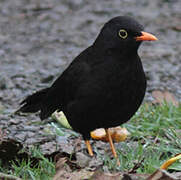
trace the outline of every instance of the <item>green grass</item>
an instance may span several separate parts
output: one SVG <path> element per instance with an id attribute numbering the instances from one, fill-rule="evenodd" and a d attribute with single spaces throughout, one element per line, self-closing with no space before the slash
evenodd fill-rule
<path id="1" fill-rule="evenodd" d="M 117 167 L 115 159 L 111 159 L 108 155 L 101 157 L 98 153 L 98 157 L 103 159 L 105 164 L 109 170 L 114 171 L 114 170 L 125 171 L 130 171 L 134 169 L 134 172 L 139 173 L 151 173 L 155 171 L 166 160 L 176 154 L 181 153 L 181 106 L 177 107 L 170 104 L 165 104 L 162 106 L 153 106 L 146 104 L 144 104 L 130 121 L 122 126 L 126 127 L 131 134 L 127 141 L 119 144 L 120 149 L 117 148 L 118 155 L 121 163 L 121 167 Z M 53 162 L 46 159 L 36 148 L 31 152 L 33 157 L 37 157 L 42 159 L 36 167 L 31 167 L 31 161 L 13 162 L 12 166 L 9 170 L 5 169 L 0 164 L 0 171 L 15 175 L 24 179 L 43 179 L 47 180 L 52 178 L 55 173 L 55 166 Z M 170 167 L 170 170 L 174 170 L 181 171 L 181 163 L 177 162 Z M 57 125 L 56 130 L 57 131 Z"/>
<path id="2" fill-rule="evenodd" d="M 33 158 L 37 159 L 38 163 L 38 164 L 35 163 L 29 159 L 23 160 L 22 161 L 18 160 L 12 161 L 11 166 L 9 169 L 5 168 L 2 167 L 2 164 L 0 164 L 0 172 L 2 172 L 8 174 L 14 175 L 14 176 L 22 178 L 24 180 L 51 180 L 55 173 L 55 163 L 54 165 L 53 161 L 49 160 L 43 156 L 41 152 L 36 148 L 32 148 L 30 153 Z M 32 164 L 36 164 L 33 168 Z"/>
<path id="3" fill-rule="evenodd" d="M 181 152 L 181 106 L 176 107 L 171 104 L 166 104 L 166 103 L 162 106 L 151 106 L 147 104 L 141 106 L 139 110 L 135 115 L 128 123 L 124 124 L 124 128 L 125 126 L 131 134 L 131 137 L 125 142 L 121 143 L 122 147 L 121 149 L 117 149 L 119 158 L 122 166 L 116 169 L 123 171 L 130 171 L 133 167 L 137 165 L 136 172 L 139 173 L 151 173 L 157 169 L 155 168 L 159 168 L 162 163 L 169 158 Z M 115 168 L 115 161 L 110 159 L 105 161 L 110 170 Z M 169 169 L 181 171 L 181 165 L 178 161 L 177 163 L 173 164 Z"/>

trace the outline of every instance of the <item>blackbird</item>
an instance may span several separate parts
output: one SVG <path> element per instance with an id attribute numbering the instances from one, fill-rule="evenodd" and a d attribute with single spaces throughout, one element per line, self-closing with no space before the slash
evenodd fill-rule
<path id="1" fill-rule="evenodd" d="M 63 111 L 73 129 L 83 135 L 89 154 L 89 155 L 93 156 L 93 152 L 89 141 L 90 139 L 90 132 L 98 128 L 105 128 L 109 141 L 113 155 L 117 158 L 117 155 L 108 128 L 120 125 L 128 121 L 135 113 L 141 104 L 145 94 L 146 88 L 146 79 L 140 58 L 138 55 L 137 51 L 142 41 L 153 41 L 158 39 L 151 34 L 143 31 L 143 26 L 131 17 L 123 16 L 118 16 L 110 20 L 104 25 L 94 43 L 78 55 L 69 66 L 55 81 L 52 86 L 41 90 L 29 96 L 21 102 L 21 108 L 16 112 L 30 112 L 32 113 L 40 111 L 40 117 L 42 120 L 50 116 L 55 110 Z"/>

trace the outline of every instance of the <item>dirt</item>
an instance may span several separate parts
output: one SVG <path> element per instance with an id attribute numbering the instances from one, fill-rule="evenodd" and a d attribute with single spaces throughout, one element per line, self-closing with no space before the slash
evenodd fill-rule
<path id="1" fill-rule="evenodd" d="M 27 146 L 41 144 L 43 148 L 48 143 L 51 152 L 56 149 L 55 135 L 47 135 L 46 131 L 49 126 L 48 121 L 41 122 L 37 114 L 22 117 L 13 115 L 13 113 L 18 107 L 19 102 L 34 91 L 49 86 L 57 76 L 59 76 L 62 72 L 77 55 L 84 49 L 93 43 L 102 25 L 112 17 L 120 15 L 131 15 L 145 26 L 145 30 L 152 33 L 158 37 L 159 41 L 152 43 L 148 42 L 143 44 L 139 51 L 148 80 L 148 86 L 145 100 L 152 100 L 151 92 L 157 89 L 170 91 L 176 96 L 178 100 L 181 100 L 181 37 L 181 0 L 154 0 L 150 1 L 144 0 L 124 0 L 120 1 L 88 0 L 13 0 L 1 0 L 0 3 L 0 129 L 6 137 L 13 138 L 23 143 Z"/>

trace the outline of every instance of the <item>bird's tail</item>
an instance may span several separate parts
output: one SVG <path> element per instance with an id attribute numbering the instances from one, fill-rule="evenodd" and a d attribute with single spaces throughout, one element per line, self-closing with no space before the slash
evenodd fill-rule
<path id="1" fill-rule="evenodd" d="M 48 93 L 49 89 L 50 88 L 45 88 L 47 89 L 43 89 L 29 96 L 20 103 L 20 105 L 23 105 L 15 112 L 17 113 L 21 112 L 25 113 L 29 112 L 30 113 L 34 113 L 40 110 L 41 110 L 42 106 L 42 103 L 45 98 L 47 93 Z"/>

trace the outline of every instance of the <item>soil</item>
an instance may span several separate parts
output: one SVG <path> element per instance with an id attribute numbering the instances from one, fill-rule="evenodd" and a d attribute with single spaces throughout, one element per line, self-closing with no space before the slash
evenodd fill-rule
<path id="1" fill-rule="evenodd" d="M 28 146 L 40 143 L 42 148 L 49 147 L 47 151 L 54 151 L 56 147 L 55 135 L 46 135 L 49 126 L 48 122 L 52 119 L 42 122 L 37 115 L 21 116 L 13 115 L 13 113 L 19 106 L 19 102 L 34 91 L 44 88 L 50 85 L 56 77 L 58 77 L 69 64 L 80 52 L 93 43 L 100 29 L 106 21 L 115 16 L 122 15 L 128 15 L 132 16 L 145 26 L 145 30 L 152 33 L 158 37 L 159 41 L 155 42 L 147 42 L 143 44 L 139 51 L 148 80 L 148 86 L 145 100 L 152 100 L 151 93 L 155 89 L 168 90 L 174 94 L 181 101 L 181 9 L 181 0 L 154 0 L 150 1 L 144 0 L 124 0 L 120 1 L 88 0 L 8 0 L 1 0 L 0 3 L 0 128 L 5 136 L 19 141 Z"/>

